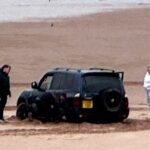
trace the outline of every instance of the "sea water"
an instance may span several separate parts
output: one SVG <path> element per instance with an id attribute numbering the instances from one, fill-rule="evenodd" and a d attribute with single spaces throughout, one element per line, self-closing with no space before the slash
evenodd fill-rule
<path id="1" fill-rule="evenodd" d="M 66 17 L 77 16 L 95 13 L 105 11 L 112 11 L 116 9 L 129 8 L 129 7 L 146 6 L 144 5 L 150 6 L 150 0 L 0 0 L 0 22 L 15 21 L 23 21 L 39 19 L 54 18 Z"/>

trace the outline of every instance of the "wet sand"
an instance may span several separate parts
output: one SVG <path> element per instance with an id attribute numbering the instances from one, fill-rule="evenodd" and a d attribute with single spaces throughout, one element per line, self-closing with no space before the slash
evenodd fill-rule
<path id="1" fill-rule="evenodd" d="M 1 23 L 0 26 L 0 64 L 9 63 L 12 65 L 13 69 L 11 74 L 12 82 L 29 82 L 39 79 L 45 72 L 54 67 L 76 67 L 80 68 L 99 67 L 112 68 L 126 72 L 125 73 L 125 80 L 130 81 L 143 81 L 146 67 L 149 63 L 150 35 L 150 9 L 148 8 L 142 9 L 125 10 L 108 13 L 102 13 L 94 15 L 77 18 L 63 19 L 55 21 L 50 19 L 45 22 L 9 23 Z"/>

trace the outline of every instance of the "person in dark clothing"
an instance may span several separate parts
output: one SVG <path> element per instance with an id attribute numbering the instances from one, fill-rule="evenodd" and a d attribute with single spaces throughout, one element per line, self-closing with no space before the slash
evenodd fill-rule
<path id="1" fill-rule="evenodd" d="M 11 97 L 10 86 L 9 75 L 10 69 L 11 71 L 11 66 L 7 65 L 3 65 L 0 70 L 0 122 L 3 122 L 4 121 L 4 117 L 3 114 L 4 110 L 7 100 L 7 96 Z"/>

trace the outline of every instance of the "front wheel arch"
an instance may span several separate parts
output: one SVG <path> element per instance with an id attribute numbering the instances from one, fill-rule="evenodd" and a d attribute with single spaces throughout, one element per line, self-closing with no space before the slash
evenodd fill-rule
<path id="1" fill-rule="evenodd" d="M 22 120 L 26 119 L 28 115 L 27 112 L 27 107 L 25 103 L 26 102 L 22 102 L 17 105 L 16 115 L 18 119 Z"/>
<path id="2" fill-rule="evenodd" d="M 22 102 L 26 103 L 26 99 L 23 97 L 19 97 L 17 101 L 17 107 L 20 103 L 24 103 Z"/>

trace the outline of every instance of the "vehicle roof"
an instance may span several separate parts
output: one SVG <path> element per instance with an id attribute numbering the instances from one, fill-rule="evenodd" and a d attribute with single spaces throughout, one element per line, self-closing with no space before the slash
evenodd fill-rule
<path id="1" fill-rule="evenodd" d="M 116 70 L 101 68 L 94 68 L 84 69 L 70 68 L 56 68 L 48 72 L 65 72 L 77 74 L 81 74 L 94 73 L 119 73 L 115 71 Z"/>

